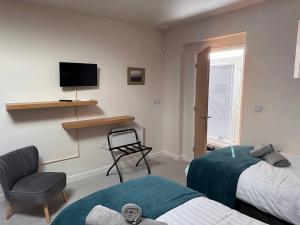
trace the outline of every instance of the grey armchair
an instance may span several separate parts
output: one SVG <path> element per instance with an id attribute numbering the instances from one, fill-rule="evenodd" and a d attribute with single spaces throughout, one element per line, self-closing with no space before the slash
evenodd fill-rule
<path id="1" fill-rule="evenodd" d="M 67 198 L 63 191 L 66 185 L 66 174 L 64 173 L 50 172 L 38 173 L 38 164 L 39 156 L 38 149 L 34 146 L 31 146 L 13 151 L 2 156 L 0 156 L 0 181 L 6 200 L 10 203 L 6 215 L 6 219 L 8 219 L 13 215 L 14 203 L 26 203 L 39 205 L 43 205 L 45 215 L 47 223 L 51 222 L 47 202 L 61 192 L 61 195 L 66 203 Z"/>

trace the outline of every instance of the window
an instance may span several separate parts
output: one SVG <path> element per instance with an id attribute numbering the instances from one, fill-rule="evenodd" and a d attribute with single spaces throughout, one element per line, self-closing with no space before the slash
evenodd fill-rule
<path id="1" fill-rule="evenodd" d="M 243 74 L 244 48 L 240 48 L 238 49 L 231 49 L 219 51 L 213 51 L 210 56 L 211 63 L 210 70 L 209 93 L 208 114 L 210 117 L 208 121 L 208 143 L 219 146 L 225 146 L 239 144 L 240 123 L 241 105 L 241 98 Z"/>

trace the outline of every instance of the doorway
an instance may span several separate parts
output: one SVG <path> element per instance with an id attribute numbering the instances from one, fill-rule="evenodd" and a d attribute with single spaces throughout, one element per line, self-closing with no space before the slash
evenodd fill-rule
<path id="1" fill-rule="evenodd" d="M 243 82 L 244 61 L 246 33 L 241 33 L 233 35 L 211 39 L 201 42 L 197 52 L 195 52 L 195 61 L 197 65 L 196 69 L 195 84 L 194 130 L 194 159 L 206 154 L 207 146 L 222 147 L 240 144 L 241 111 Z M 208 47 L 210 50 L 209 54 L 203 57 L 203 54 Z M 193 45 L 188 48 L 197 50 L 197 46 Z M 204 70 L 206 65 L 208 65 L 208 69 Z M 199 57 L 203 58 L 199 61 Z"/>
<path id="2" fill-rule="evenodd" d="M 235 139 L 225 137 L 232 136 L 215 133 L 218 129 L 217 125 L 220 124 L 217 120 L 219 110 L 212 110 L 214 105 L 207 103 L 206 107 L 204 101 L 198 100 L 202 98 L 199 93 L 198 89 L 203 90 L 203 86 L 206 82 L 196 82 L 208 76 L 207 89 L 207 96 L 209 96 L 209 86 L 215 83 L 209 75 L 213 76 L 209 71 L 221 70 L 221 65 L 226 68 L 226 64 L 234 64 L 234 68 L 239 68 L 233 63 L 229 61 L 235 58 L 227 56 L 231 54 L 234 55 L 241 51 L 243 58 L 246 51 L 246 47 L 247 32 L 233 34 L 206 39 L 198 42 L 190 43 L 185 44 L 183 50 L 181 57 L 180 98 L 180 154 L 183 159 L 190 160 L 193 158 L 197 158 L 206 153 L 206 145 L 213 145 L 218 147 L 222 147 L 231 143 L 239 144 L 241 131 L 240 124 L 241 116 L 239 112 L 241 112 L 241 104 L 237 107 L 234 115 L 238 115 L 238 122 L 232 127 L 237 127 L 231 134 L 235 133 Z M 241 67 L 242 75 L 240 82 L 241 89 L 238 95 L 241 98 L 236 98 L 235 101 L 239 99 L 241 103 L 242 95 L 243 74 L 244 60 L 241 59 L 242 65 Z M 218 101 L 218 92 L 224 91 L 224 85 L 215 85 L 215 101 Z M 205 55 L 203 51 L 209 46 L 211 52 L 206 56 L 201 56 L 202 60 L 197 63 L 197 58 L 201 52 Z M 206 130 L 203 117 L 209 117 L 210 116 L 213 118 L 206 118 L 207 123 Z M 228 118 L 237 118 L 230 113 Z M 205 65 L 209 65 L 208 69 L 205 69 Z M 200 65 L 195 68 L 195 63 Z M 217 61 L 223 61 L 223 65 Z M 237 96 L 235 92 L 233 96 Z M 213 117 L 210 113 L 214 113 Z M 201 78 L 198 76 L 205 76 Z M 229 79 L 227 74 L 226 78 Z M 227 102 L 232 102 L 228 100 Z"/>
<path id="3" fill-rule="evenodd" d="M 240 143 L 241 110 L 242 98 L 243 71 L 244 63 L 244 46 L 238 47 L 228 47 L 220 49 L 212 49 L 210 56 L 209 92 L 208 97 L 208 116 L 209 114 L 207 133 L 207 141 L 209 145 L 221 147 L 232 145 L 236 145 Z"/>

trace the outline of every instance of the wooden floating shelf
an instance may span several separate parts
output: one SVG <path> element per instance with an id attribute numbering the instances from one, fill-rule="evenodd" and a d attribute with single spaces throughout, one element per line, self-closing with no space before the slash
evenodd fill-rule
<path id="1" fill-rule="evenodd" d="M 90 127 L 107 125 L 123 123 L 131 122 L 135 120 L 135 117 L 129 116 L 118 116 L 114 117 L 101 118 L 85 120 L 78 121 L 66 122 L 62 123 L 63 128 L 67 130 L 72 129 L 85 128 Z"/>
<path id="2" fill-rule="evenodd" d="M 65 102 L 56 101 L 40 102 L 34 102 L 14 103 L 7 103 L 6 106 L 6 110 L 10 111 L 13 110 L 17 110 L 36 109 L 48 108 L 63 107 L 72 107 L 79 106 L 96 105 L 98 102 L 95 100 L 86 100 L 82 101 L 78 100 L 79 101 Z"/>

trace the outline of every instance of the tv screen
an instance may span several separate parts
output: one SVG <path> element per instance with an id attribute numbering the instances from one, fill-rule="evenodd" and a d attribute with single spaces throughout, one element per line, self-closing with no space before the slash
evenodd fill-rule
<path id="1" fill-rule="evenodd" d="M 59 66 L 60 70 L 60 85 L 61 87 L 74 86 L 97 86 L 97 64 L 74 63 L 66 62 L 60 62 Z"/>

